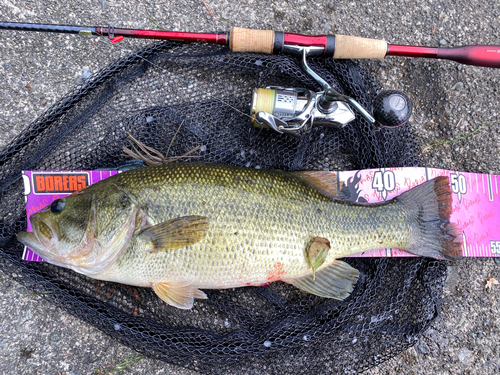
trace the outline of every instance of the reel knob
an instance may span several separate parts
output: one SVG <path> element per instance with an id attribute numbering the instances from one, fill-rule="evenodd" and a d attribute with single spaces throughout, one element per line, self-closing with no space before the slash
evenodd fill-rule
<path id="1" fill-rule="evenodd" d="M 379 95 L 375 98 L 373 106 L 374 116 L 377 122 L 375 126 L 378 130 L 381 127 L 389 127 L 391 128 L 398 127 L 405 124 L 409 119 L 412 113 L 412 105 L 410 100 L 406 94 L 396 90 L 387 90 L 379 93 Z"/>

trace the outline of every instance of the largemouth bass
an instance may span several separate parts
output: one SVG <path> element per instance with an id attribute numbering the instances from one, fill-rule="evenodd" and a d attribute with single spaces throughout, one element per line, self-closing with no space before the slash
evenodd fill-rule
<path id="1" fill-rule="evenodd" d="M 447 177 L 440 177 L 426 182 L 388 202 L 377 204 L 357 204 L 334 199 L 337 185 L 333 174 L 326 172 L 295 172 L 269 171 L 200 163 L 181 163 L 131 170 L 106 179 L 68 197 L 55 200 L 51 205 L 30 217 L 33 232 L 19 232 L 18 239 L 50 263 L 68 268 L 93 278 L 143 287 L 152 287 L 158 296 L 168 304 L 183 309 L 191 309 L 195 298 L 207 298 L 202 289 L 221 289 L 265 284 L 279 280 L 289 283 L 304 291 L 327 298 L 343 299 L 349 295 L 358 277 L 358 271 L 337 258 L 376 248 L 399 248 L 415 254 L 437 258 L 453 258 L 461 253 L 459 230 L 449 220 L 451 209 L 451 193 Z"/>

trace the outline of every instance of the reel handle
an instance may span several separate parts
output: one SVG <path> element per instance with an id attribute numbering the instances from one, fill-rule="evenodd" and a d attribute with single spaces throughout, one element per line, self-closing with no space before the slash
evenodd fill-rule
<path id="1" fill-rule="evenodd" d="M 405 124 L 409 119 L 412 113 L 412 104 L 408 96 L 402 92 L 395 90 L 386 90 L 379 93 L 379 95 L 375 98 L 373 106 L 373 113 L 376 121 L 376 125 L 377 130 L 381 127 L 395 128 Z"/>

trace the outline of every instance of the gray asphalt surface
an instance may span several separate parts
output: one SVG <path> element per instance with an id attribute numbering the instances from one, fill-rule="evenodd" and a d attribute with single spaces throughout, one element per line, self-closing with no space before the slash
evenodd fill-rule
<path id="1" fill-rule="evenodd" d="M 86 2 L 45 0 L 24 1 L 0 0 L 0 20 L 7 21 L 71 24 L 76 25 L 107 25 L 117 20 L 116 27 L 156 28 L 147 11 L 163 28 L 182 31 L 206 31 L 225 30 L 233 26 L 314 34 L 334 33 L 384 39 L 391 43 L 434 46 L 459 46 L 469 44 L 500 44 L 500 2 L 483 0 L 396 0 L 389 3 L 381 0 L 350 1 L 256 0 L 245 1 L 205 0 L 214 15 L 213 19 L 200 0 L 156 1 L 98 1 Z M 467 66 L 448 61 L 402 58 L 387 58 L 382 61 L 362 61 L 384 88 L 405 90 L 414 100 L 413 126 L 422 146 L 458 138 L 480 129 L 468 138 L 432 147 L 423 152 L 425 166 L 475 172 L 500 174 L 500 141 L 499 106 L 500 70 Z M 31 294 L 0 273 L 0 372 L 4 374 L 90 374 L 109 369 L 132 358 L 138 360 L 120 373 L 163 374 L 189 374 L 193 373 L 149 358 L 138 359 L 137 353 L 119 344 L 97 330 L 49 304 L 37 295 Z M 442 313 L 416 346 L 366 373 L 378 374 L 495 374 L 500 372 L 500 344 L 498 340 L 500 324 L 500 286 L 486 292 L 484 286 L 489 274 L 500 280 L 500 267 L 491 259 L 465 259 L 460 265 L 451 265 L 442 301 Z M 0 148 L 2 148 L 80 80 L 145 42 L 125 40 L 117 47 L 101 39 L 76 36 L 0 31 Z"/>

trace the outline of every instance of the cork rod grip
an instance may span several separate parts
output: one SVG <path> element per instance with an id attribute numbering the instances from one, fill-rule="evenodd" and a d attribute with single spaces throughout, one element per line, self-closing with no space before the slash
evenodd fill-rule
<path id="1" fill-rule="evenodd" d="M 372 39 L 341 35 L 335 35 L 335 49 L 333 57 L 335 59 L 346 59 L 383 58 L 386 56 L 388 48 L 388 43 L 383 40 Z"/>
<path id="2" fill-rule="evenodd" d="M 271 54 L 273 53 L 274 41 L 274 31 L 270 30 L 255 30 L 236 27 L 232 27 L 230 31 L 230 43 L 229 45 L 232 52 L 255 52 Z"/>

